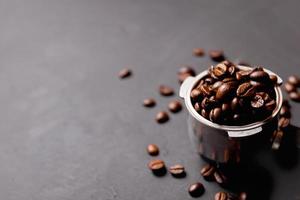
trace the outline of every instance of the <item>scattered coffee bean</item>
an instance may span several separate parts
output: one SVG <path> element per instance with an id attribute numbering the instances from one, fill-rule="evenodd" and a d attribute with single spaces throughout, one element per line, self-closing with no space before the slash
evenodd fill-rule
<path id="1" fill-rule="evenodd" d="M 204 49 L 200 48 L 195 48 L 194 50 L 193 48 L 193 53 L 195 56 L 199 56 L 199 57 L 203 56 L 205 52 L 204 53 Z"/>
<path id="2" fill-rule="evenodd" d="M 293 86 L 298 87 L 300 86 L 300 78 L 298 76 L 294 75 L 290 76 L 288 78 L 288 83 L 292 84 Z"/>
<path id="3" fill-rule="evenodd" d="M 287 82 L 287 83 L 284 84 L 284 88 L 286 91 L 286 92 L 290 93 L 294 91 L 296 91 L 296 87 L 293 85 Z"/>
<path id="4" fill-rule="evenodd" d="M 156 117 L 156 121 L 159 123 L 164 123 L 168 121 L 169 120 L 169 116 L 167 112 L 163 111 L 161 111 L 157 113 Z"/>
<path id="5" fill-rule="evenodd" d="M 216 182 L 221 185 L 223 185 L 227 183 L 227 177 L 225 177 L 225 176 L 222 172 L 218 171 L 215 171 L 214 173 L 214 177 Z"/>
<path id="6" fill-rule="evenodd" d="M 169 173 L 170 171 L 171 175 L 177 178 L 180 178 L 185 177 L 186 174 L 185 169 L 182 165 L 178 164 L 176 165 L 174 165 L 169 168 Z"/>
<path id="7" fill-rule="evenodd" d="M 174 100 L 170 102 L 168 106 L 169 110 L 174 113 L 175 113 L 179 112 L 182 108 L 182 106 L 180 102 L 176 100 Z"/>
<path id="8" fill-rule="evenodd" d="M 220 62 L 224 60 L 225 60 L 225 58 L 222 50 L 213 50 L 209 52 L 209 55 L 213 61 Z"/>
<path id="9" fill-rule="evenodd" d="M 195 76 L 195 72 L 193 68 L 189 66 L 184 66 L 180 68 L 177 74 L 178 75 L 178 79 L 181 84 L 187 77 L 191 76 Z"/>
<path id="10" fill-rule="evenodd" d="M 155 174 L 155 175 L 160 176 L 164 175 L 166 172 L 166 167 L 164 161 L 163 161 L 159 159 L 154 159 L 156 160 L 151 160 L 148 164 L 149 169 Z"/>
<path id="11" fill-rule="evenodd" d="M 204 179 L 208 181 L 212 181 L 214 178 L 215 167 L 209 164 L 205 165 L 200 171 L 200 172 Z"/>
<path id="12" fill-rule="evenodd" d="M 248 70 L 246 71 L 242 70 L 237 72 L 236 73 L 236 79 L 240 81 L 241 80 L 247 80 L 249 77 L 252 71 L 253 70 Z"/>
<path id="13" fill-rule="evenodd" d="M 209 115 L 209 119 L 213 122 L 218 122 L 220 121 L 222 112 L 221 108 L 215 108 L 211 110 Z"/>
<path id="14" fill-rule="evenodd" d="M 174 94 L 174 90 L 170 87 L 165 85 L 161 85 L 159 88 L 159 91 L 161 95 L 166 96 L 170 96 Z"/>
<path id="15" fill-rule="evenodd" d="M 119 77 L 119 78 L 123 79 L 128 77 L 131 76 L 132 73 L 130 69 L 126 68 L 125 68 L 121 70 L 120 70 L 118 75 Z"/>
<path id="16" fill-rule="evenodd" d="M 149 155 L 154 156 L 158 155 L 159 153 L 159 149 L 157 145 L 153 144 L 149 144 L 147 147 L 147 151 Z"/>
<path id="17" fill-rule="evenodd" d="M 296 102 L 300 102 L 300 93 L 298 92 L 293 92 L 289 93 L 289 95 L 290 99 Z"/>
<path id="18" fill-rule="evenodd" d="M 216 192 L 214 199 L 217 200 L 229 200 L 229 198 L 228 193 L 224 192 L 218 192 L 217 194 Z"/>
<path id="19" fill-rule="evenodd" d="M 152 98 L 148 98 L 143 101 L 143 105 L 146 107 L 152 107 L 156 105 L 156 101 Z"/>
<path id="20" fill-rule="evenodd" d="M 199 197 L 203 194 L 205 190 L 203 184 L 199 182 L 198 182 L 196 183 L 195 183 L 191 185 L 190 186 L 188 190 L 190 195 L 195 198 L 198 197 Z"/>
<path id="21" fill-rule="evenodd" d="M 278 123 L 278 127 L 282 129 L 283 129 L 287 128 L 290 124 L 290 120 L 287 118 L 283 117 L 279 119 Z"/>

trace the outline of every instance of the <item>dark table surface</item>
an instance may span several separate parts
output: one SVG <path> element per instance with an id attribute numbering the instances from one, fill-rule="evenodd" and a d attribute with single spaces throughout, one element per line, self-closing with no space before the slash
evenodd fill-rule
<path id="1" fill-rule="evenodd" d="M 163 125 L 155 124 L 154 117 L 156 112 L 167 107 L 169 101 L 178 97 L 162 98 L 157 92 L 158 84 L 166 84 L 179 89 L 176 72 L 182 64 L 193 65 L 199 73 L 212 63 L 208 57 L 197 58 L 192 55 L 192 48 L 223 49 L 230 60 L 243 60 L 253 64 L 262 65 L 278 73 L 285 80 L 289 74 L 299 74 L 300 60 L 300 26 L 299 1 L 250 1 L 228 0 L 224 1 L 180 0 L 50 0 L 46 1 L 36 0 L 9 0 L 0 2 L 0 108 L 1 112 L 0 129 L 0 199 L 11 200 L 92 200 L 191 199 L 187 192 L 188 185 L 196 181 L 203 182 L 207 191 L 201 199 L 213 199 L 214 193 L 222 189 L 217 184 L 204 182 L 198 171 L 203 162 L 195 152 L 187 135 L 187 110 L 171 115 L 171 120 Z M 282 162 L 273 152 L 266 150 L 257 155 L 259 170 L 255 170 L 253 175 L 258 180 L 249 183 L 253 191 L 263 191 L 263 199 L 285 200 L 300 200 L 299 182 L 300 176 L 299 157 L 299 147 L 284 155 L 290 162 Z M 183 179 L 174 179 L 170 175 L 160 178 L 154 177 L 145 166 L 150 159 L 144 148 L 150 143 L 155 143 L 161 147 L 160 158 L 164 159 L 168 165 L 180 163 L 186 167 L 188 175 Z M 134 72 L 134 76 L 126 80 L 119 80 L 117 76 L 119 70 L 128 65 Z M 153 109 L 145 109 L 142 105 L 142 100 L 147 97 L 155 97 L 159 104 Z M 292 103 L 293 109 L 293 125 L 300 126 L 299 104 Z"/>

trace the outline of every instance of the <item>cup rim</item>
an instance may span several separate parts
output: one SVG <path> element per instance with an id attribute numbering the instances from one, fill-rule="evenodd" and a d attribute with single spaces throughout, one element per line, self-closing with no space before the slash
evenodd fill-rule
<path id="1" fill-rule="evenodd" d="M 276 106 L 271 115 L 265 119 L 264 120 L 245 125 L 239 126 L 221 125 L 213 122 L 205 118 L 198 113 L 194 108 L 191 101 L 190 94 L 196 83 L 198 83 L 201 78 L 208 74 L 208 70 L 204 70 L 194 78 L 194 79 L 187 90 L 187 95 L 185 99 L 185 103 L 188 110 L 191 115 L 200 122 L 210 127 L 211 127 L 222 130 L 229 131 L 243 131 L 252 129 L 260 127 L 275 118 L 279 112 L 281 108 L 283 101 L 283 95 L 281 90 L 280 85 L 276 85 L 274 88 L 276 96 Z M 253 69 L 253 68 L 246 66 L 238 65 L 237 67 L 241 69 Z M 274 73 L 269 70 L 264 68 L 265 71 L 269 74 L 275 75 L 278 76 L 278 75 Z"/>

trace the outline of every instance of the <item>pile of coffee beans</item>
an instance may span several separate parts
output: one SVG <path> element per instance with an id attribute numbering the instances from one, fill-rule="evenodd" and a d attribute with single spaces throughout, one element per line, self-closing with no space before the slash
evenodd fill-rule
<path id="1" fill-rule="evenodd" d="M 263 120 L 270 116 L 276 106 L 276 96 L 274 88 L 277 83 L 277 77 L 273 75 L 270 75 L 261 67 L 250 68 L 246 70 L 240 69 L 235 65 L 228 61 L 224 61 L 211 67 L 207 75 L 200 80 L 191 93 L 191 100 L 195 109 L 200 115 L 209 120 L 218 124 L 235 125 L 243 125 L 252 123 Z"/>
<path id="2" fill-rule="evenodd" d="M 296 102 L 300 102 L 300 91 L 298 89 L 300 86 L 300 78 L 298 76 L 294 75 L 290 76 L 289 76 L 287 81 L 284 85 L 284 87 L 286 91 L 289 95 L 290 99 Z"/>

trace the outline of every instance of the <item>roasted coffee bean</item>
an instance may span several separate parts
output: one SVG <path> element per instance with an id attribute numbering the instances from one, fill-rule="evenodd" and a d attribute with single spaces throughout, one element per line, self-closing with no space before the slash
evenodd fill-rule
<path id="1" fill-rule="evenodd" d="M 228 77 L 223 79 L 223 83 L 232 82 L 232 81 L 236 81 L 237 80 L 233 77 Z"/>
<path id="2" fill-rule="evenodd" d="M 247 80 L 249 77 L 252 71 L 251 70 L 245 71 L 241 70 L 241 71 L 236 72 L 236 79 L 239 80 Z"/>
<path id="3" fill-rule="evenodd" d="M 209 96 L 211 93 L 211 88 L 205 85 L 201 85 L 199 89 L 200 89 L 201 93 L 206 96 Z"/>
<path id="4" fill-rule="evenodd" d="M 295 86 L 287 82 L 287 83 L 284 84 L 284 89 L 287 90 L 285 91 L 289 93 L 297 90 Z"/>
<path id="5" fill-rule="evenodd" d="M 212 107 L 212 103 L 206 96 L 202 101 L 201 103 L 201 107 L 205 109 L 210 109 Z"/>
<path id="6" fill-rule="evenodd" d="M 221 108 L 215 108 L 211 110 L 209 115 L 209 119 L 214 122 L 219 122 L 221 118 L 222 111 Z"/>
<path id="7" fill-rule="evenodd" d="M 208 119 L 209 117 L 209 113 L 204 109 L 201 110 L 201 114 L 204 118 Z"/>
<path id="8" fill-rule="evenodd" d="M 169 116 L 167 112 L 163 111 L 161 111 L 157 113 L 156 118 L 155 118 L 158 123 L 164 123 L 168 121 L 169 120 Z"/>
<path id="9" fill-rule="evenodd" d="M 235 88 L 236 90 L 237 84 L 234 82 L 227 82 L 229 83 L 225 83 L 221 85 L 218 89 L 216 93 L 216 99 L 219 100 L 224 100 L 231 96 L 233 93 L 234 95 Z"/>
<path id="10" fill-rule="evenodd" d="M 152 107 L 156 105 L 156 101 L 152 98 L 148 98 L 143 101 L 143 105 L 146 107 Z"/>
<path id="11" fill-rule="evenodd" d="M 232 110 L 235 111 L 239 109 L 241 105 L 240 103 L 240 99 L 238 97 L 234 97 L 231 102 L 231 106 L 230 104 Z"/>
<path id="12" fill-rule="evenodd" d="M 283 105 L 280 110 L 280 116 L 283 117 L 287 118 L 291 118 L 291 115 L 290 108 L 289 108 L 285 105 Z"/>
<path id="13" fill-rule="evenodd" d="M 223 173 L 219 171 L 215 171 L 214 174 L 215 181 L 221 185 L 223 185 L 227 183 L 227 179 Z"/>
<path id="14" fill-rule="evenodd" d="M 159 91 L 161 95 L 166 96 L 170 96 L 174 94 L 174 90 L 170 87 L 165 85 L 161 85 L 159 88 Z"/>
<path id="15" fill-rule="evenodd" d="M 199 182 L 195 183 L 191 185 L 190 186 L 188 190 L 189 194 L 193 197 L 195 197 L 193 198 L 199 197 L 203 194 L 205 190 L 203 184 Z"/>
<path id="16" fill-rule="evenodd" d="M 257 94 L 261 96 L 265 102 L 268 102 L 272 100 L 269 95 L 265 92 L 258 92 Z"/>
<path id="17" fill-rule="evenodd" d="M 195 102 L 194 109 L 198 112 L 202 111 L 201 110 L 201 105 L 197 102 L 196 104 Z"/>
<path id="18" fill-rule="evenodd" d="M 186 174 L 185 169 L 182 165 L 178 164 L 177 164 L 175 165 L 174 165 L 169 168 L 169 173 L 170 171 L 171 175 L 177 178 L 180 178 L 185 177 Z"/>
<path id="19" fill-rule="evenodd" d="M 147 151 L 149 155 L 154 156 L 158 155 L 159 153 L 159 149 L 157 145 L 153 144 L 149 144 L 147 147 Z"/>
<path id="20" fill-rule="evenodd" d="M 271 75 L 269 76 L 271 81 L 275 86 L 277 84 L 278 80 L 277 76 L 275 75 Z"/>
<path id="21" fill-rule="evenodd" d="M 214 178 L 215 167 L 209 164 L 206 165 L 202 168 L 200 172 L 204 179 L 208 181 L 212 181 Z"/>
<path id="22" fill-rule="evenodd" d="M 182 106 L 180 102 L 176 100 L 174 100 L 170 102 L 168 106 L 168 108 L 171 112 L 175 113 L 180 111 L 182 108 Z"/>
<path id="23" fill-rule="evenodd" d="M 201 91 L 200 90 L 196 88 L 197 89 L 193 89 L 191 92 L 191 98 L 194 100 L 200 99 L 199 98 L 201 95 Z"/>
<path id="24" fill-rule="evenodd" d="M 298 76 L 294 75 L 290 76 L 288 78 L 288 83 L 289 83 L 295 86 L 295 87 L 299 87 L 300 85 L 300 78 Z"/>
<path id="25" fill-rule="evenodd" d="M 228 103 L 223 103 L 221 108 L 223 113 L 228 113 L 231 109 L 231 105 Z"/>
<path id="26" fill-rule="evenodd" d="M 212 88 L 212 91 L 216 92 L 218 89 L 223 83 L 222 81 L 218 81 L 213 84 L 211 90 Z"/>
<path id="27" fill-rule="evenodd" d="M 283 117 L 279 119 L 278 123 L 278 127 L 282 129 L 283 129 L 287 128 L 290 124 L 290 120 L 287 118 Z"/>
<path id="28" fill-rule="evenodd" d="M 217 200 L 229 200 L 229 198 L 228 193 L 224 192 L 218 192 L 217 194 L 216 192 L 214 199 Z"/>
<path id="29" fill-rule="evenodd" d="M 251 80 L 250 83 L 250 84 L 256 88 L 256 89 L 261 88 L 262 88 L 266 87 L 265 83 Z"/>
<path id="30" fill-rule="evenodd" d="M 160 176 L 164 175 L 166 172 L 166 167 L 164 161 L 163 161 L 159 159 L 154 159 L 156 160 L 152 160 L 148 163 L 148 167 L 155 175 Z"/>
<path id="31" fill-rule="evenodd" d="M 195 72 L 193 68 L 189 66 L 184 66 L 180 68 L 177 74 L 178 75 L 178 79 L 181 84 L 187 77 L 191 76 L 195 76 Z"/>
<path id="32" fill-rule="evenodd" d="M 251 101 L 251 106 L 256 109 L 260 108 L 264 106 L 264 102 L 263 98 L 259 95 L 255 95 L 253 99 Z"/>
<path id="33" fill-rule="evenodd" d="M 118 75 L 119 77 L 119 78 L 123 79 L 128 77 L 131 76 L 132 73 L 130 69 L 126 68 L 125 68 L 121 70 L 120 70 Z"/>
<path id="34" fill-rule="evenodd" d="M 270 79 L 268 73 L 267 73 L 262 70 L 257 70 L 253 71 L 250 75 L 250 79 L 254 81 L 266 83 L 269 81 L 270 81 Z"/>
<path id="35" fill-rule="evenodd" d="M 193 53 L 195 56 L 199 56 L 200 57 L 204 55 L 205 53 L 203 48 L 195 48 L 194 50 L 193 48 Z"/>
<path id="36" fill-rule="evenodd" d="M 209 52 L 209 55 L 213 61 L 220 62 L 225 60 L 225 58 L 222 50 L 213 50 Z"/>
<path id="37" fill-rule="evenodd" d="M 214 67 L 213 71 L 212 71 L 215 76 L 217 77 L 221 77 L 225 75 L 227 71 L 227 67 L 228 68 L 224 63 L 220 63 L 218 64 Z"/>
<path id="38" fill-rule="evenodd" d="M 296 102 L 300 102 L 300 93 L 298 92 L 291 92 L 289 95 L 289 96 L 291 99 L 292 100 Z"/>
<path id="39" fill-rule="evenodd" d="M 237 92 L 237 96 L 242 97 L 252 97 L 255 93 L 255 88 L 248 82 L 241 84 L 238 88 L 236 94 Z"/>

